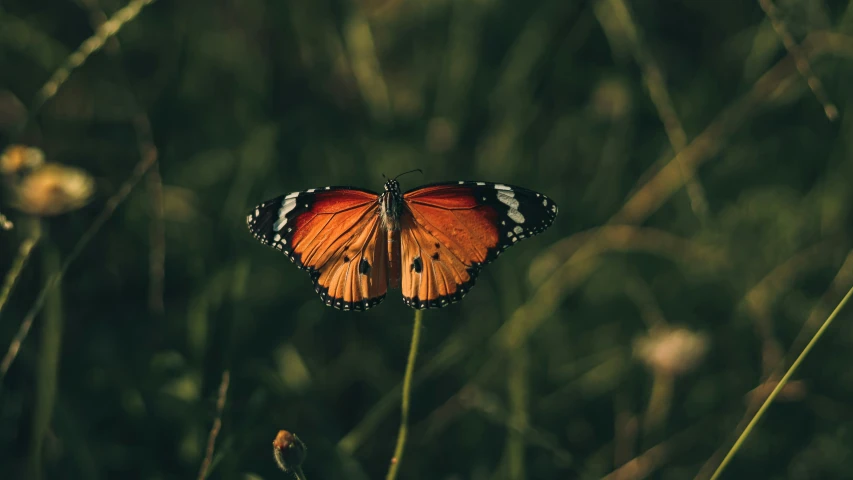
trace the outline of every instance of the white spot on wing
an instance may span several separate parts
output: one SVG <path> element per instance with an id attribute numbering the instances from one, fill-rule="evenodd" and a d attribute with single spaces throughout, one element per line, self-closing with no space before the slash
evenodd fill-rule
<path id="1" fill-rule="evenodd" d="M 481 186 L 487 185 L 484 183 L 486 182 L 476 182 L 476 185 Z"/>
<path id="2" fill-rule="evenodd" d="M 291 212 L 296 206 L 296 201 L 295 196 L 293 197 L 287 196 L 284 201 L 281 208 L 279 210 L 279 216 L 278 220 L 274 223 L 273 228 L 274 231 L 280 231 L 282 227 L 286 224 L 287 220 L 287 214 Z M 298 193 L 294 194 L 298 196 Z"/>
<path id="3" fill-rule="evenodd" d="M 513 232 L 516 234 L 520 234 L 523 232 L 523 228 L 520 226 L 516 226 L 515 228 L 514 226 Z"/>
<path id="4" fill-rule="evenodd" d="M 525 219 L 523 215 L 517 210 L 514 208 L 510 208 L 510 209 L 507 214 L 511 220 L 512 219 L 515 222 L 519 224 L 520 224 L 524 223 Z"/>
<path id="5" fill-rule="evenodd" d="M 512 188 L 508 186 L 500 184 L 497 184 L 493 187 L 498 190 L 512 191 Z"/>
<path id="6" fill-rule="evenodd" d="M 316 189 L 309 189 L 308 188 L 307 193 L 312 193 L 316 191 Z"/>
<path id="7" fill-rule="evenodd" d="M 466 182 L 462 181 L 457 182 L 461 185 L 462 185 Z"/>
<path id="8" fill-rule="evenodd" d="M 543 206 L 547 207 L 547 199 L 543 199 Z"/>
<path id="9" fill-rule="evenodd" d="M 300 193 L 301 192 L 293 192 L 285 196 L 285 199 L 292 199 L 297 197 Z"/>
<path id="10" fill-rule="evenodd" d="M 274 239 L 275 242 L 277 242 L 281 241 L 282 238 L 281 238 L 280 234 L 275 234 Z"/>
<path id="11" fill-rule="evenodd" d="M 506 205 L 511 209 L 517 209 L 519 206 L 519 201 L 514 198 L 514 192 L 499 191 L 497 194 L 497 199 L 502 203 Z"/>

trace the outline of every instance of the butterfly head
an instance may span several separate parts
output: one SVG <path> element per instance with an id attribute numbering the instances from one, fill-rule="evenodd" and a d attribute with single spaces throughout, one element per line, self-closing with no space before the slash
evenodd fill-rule
<path id="1" fill-rule="evenodd" d="M 388 179 L 384 185 L 384 191 L 389 194 L 401 195 L 401 191 L 400 189 L 399 182 L 395 179 Z"/>

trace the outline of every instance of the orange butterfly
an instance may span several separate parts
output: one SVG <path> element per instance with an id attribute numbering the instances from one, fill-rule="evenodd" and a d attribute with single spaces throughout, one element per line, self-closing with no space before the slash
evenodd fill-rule
<path id="1" fill-rule="evenodd" d="M 474 284 L 480 268 L 495 259 L 501 252 L 521 239 L 540 233 L 551 225 L 557 214 L 557 205 L 545 195 L 526 189 L 509 185 L 481 182 L 449 182 L 426 185 L 402 194 L 396 178 L 386 181 L 383 194 L 350 187 L 327 187 L 282 195 L 259 205 L 246 217 L 249 229 L 257 240 L 284 253 L 301 269 L 307 270 L 325 304 L 343 310 L 365 310 L 381 303 L 389 288 L 402 288 L 403 302 L 416 309 L 440 308 L 461 299 Z"/>

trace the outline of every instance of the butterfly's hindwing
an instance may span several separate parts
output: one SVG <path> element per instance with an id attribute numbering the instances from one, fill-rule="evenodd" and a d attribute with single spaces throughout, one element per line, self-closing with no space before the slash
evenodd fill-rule
<path id="1" fill-rule="evenodd" d="M 410 212 L 404 212 L 401 219 L 401 257 L 402 279 L 401 284 L 404 302 L 411 307 L 418 309 L 439 308 L 460 300 L 474 284 L 479 269 L 469 264 L 442 241 L 441 234 L 435 235 L 417 223 Z"/>
<path id="2" fill-rule="evenodd" d="M 308 270 L 317 292 L 326 304 L 344 310 L 365 310 L 381 302 L 387 291 L 386 245 L 378 227 L 378 195 L 370 191 L 345 187 L 327 187 L 283 195 L 258 205 L 247 217 L 247 225 L 257 240 L 284 253 L 301 269 Z"/>
<path id="3" fill-rule="evenodd" d="M 479 269 L 499 256 L 502 251 L 523 239 L 540 233 L 551 225 L 558 212 L 556 204 L 547 196 L 521 187 L 485 182 L 446 182 L 418 188 L 405 193 L 404 231 L 407 227 L 414 232 L 401 235 L 403 258 L 403 294 L 405 302 L 415 308 L 438 308 L 461 299 L 474 284 Z M 453 257 L 451 262 L 443 262 L 440 254 L 437 260 L 431 254 L 418 256 L 411 252 L 429 253 L 429 247 L 424 248 L 425 237 L 432 237 L 438 245 Z M 417 268 L 416 257 L 421 262 L 419 273 Z M 445 272 L 453 271 L 453 279 Z M 412 220 L 407 224 L 406 215 Z"/>

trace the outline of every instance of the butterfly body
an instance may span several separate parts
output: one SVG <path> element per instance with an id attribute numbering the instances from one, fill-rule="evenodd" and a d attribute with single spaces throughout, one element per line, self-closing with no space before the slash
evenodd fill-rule
<path id="1" fill-rule="evenodd" d="M 400 231 L 400 219 L 404 205 L 404 200 L 398 182 L 394 180 L 388 180 L 384 187 L 384 191 L 379 197 L 381 227 L 386 231 L 388 259 L 389 263 L 388 288 L 400 288 L 402 268 L 401 264 Z"/>
<path id="2" fill-rule="evenodd" d="M 381 302 L 389 288 L 401 288 L 404 302 L 415 309 L 440 308 L 461 299 L 472 287 L 482 266 L 494 260 L 504 250 L 522 239 L 539 233 L 551 225 L 558 211 L 555 203 L 545 195 L 519 187 L 483 182 L 447 182 L 423 186 L 404 193 L 396 180 L 387 180 L 381 194 L 351 187 L 328 187 L 283 195 L 258 205 L 247 217 L 247 224 L 255 238 L 287 255 L 300 268 L 308 271 L 324 303 L 343 310 L 365 310 Z"/>

